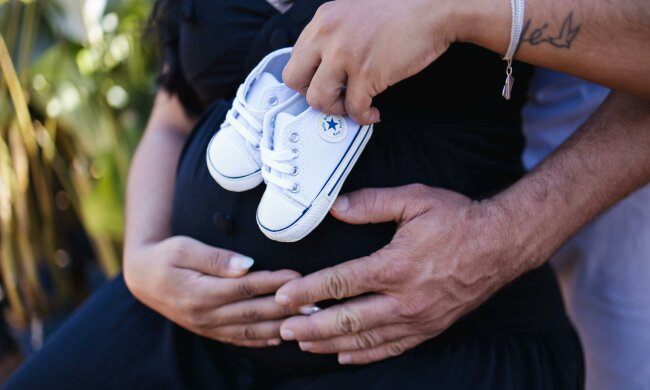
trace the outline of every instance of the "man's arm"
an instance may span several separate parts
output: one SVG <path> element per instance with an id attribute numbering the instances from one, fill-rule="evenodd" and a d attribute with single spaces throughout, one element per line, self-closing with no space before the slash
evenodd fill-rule
<path id="1" fill-rule="evenodd" d="M 458 1 L 436 0 L 338 0 L 323 4 L 301 35 L 283 74 L 284 80 L 288 86 L 305 94 L 310 105 L 323 111 L 340 114 L 347 113 L 358 122 L 366 124 L 378 122 L 381 114 L 372 105 L 372 99 L 390 86 L 421 71 L 445 52 L 451 43 L 459 41 L 471 42 L 504 55 L 510 39 L 511 13 L 509 0 L 468 0 Z M 650 100 L 650 2 L 644 0 L 529 0 L 526 5 L 524 30 L 521 44 L 515 58 L 536 65 L 573 74 L 623 92 Z"/>
<path id="2" fill-rule="evenodd" d="M 528 0 L 526 4 L 523 29 L 519 46 L 515 59 L 543 67 L 575 75 L 620 91 L 650 99 L 650 13 L 650 3 L 646 0 Z M 458 40 L 470 42 L 501 54 L 505 53 L 510 40 L 511 21 L 510 2 L 506 0 L 455 2 L 460 6 L 470 6 L 462 13 L 468 16 L 463 23 L 458 24 Z"/>
<path id="3" fill-rule="evenodd" d="M 340 196 L 333 208 L 333 215 L 344 222 L 356 224 L 397 221 L 398 229 L 391 243 L 368 257 L 347 262 L 289 282 L 276 292 L 276 301 L 283 305 L 302 305 L 329 299 L 355 298 L 307 317 L 292 317 L 283 324 L 281 333 L 284 338 L 298 340 L 302 349 L 314 353 L 338 353 L 340 363 L 363 364 L 397 355 L 442 332 L 462 316 L 482 303 L 497 290 L 523 273 L 542 264 L 558 247 L 588 221 L 631 192 L 650 181 L 650 104 L 642 99 L 614 92 L 592 118 L 536 169 L 507 190 L 491 199 L 474 203 L 458 193 L 417 185 L 385 189 L 367 189 Z"/>
<path id="4" fill-rule="evenodd" d="M 613 91 L 600 109 L 571 137 L 533 171 L 517 183 L 488 202 L 496 206 L 496 212 L 504 215 L 503 226 L 516 226 L 519 234 L 508 242 L 518 247 L 519 257 L 529 259 L 532 266 L 542 263 L 565 241 L 586 223 L 618 201 L 650 181 L 650 102 Z"/>

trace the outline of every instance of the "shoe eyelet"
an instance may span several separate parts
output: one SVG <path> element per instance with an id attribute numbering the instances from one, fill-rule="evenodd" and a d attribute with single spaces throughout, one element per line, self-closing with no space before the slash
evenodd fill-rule
<path id="1" fill-rule="evenodd" d="M 300 191 L 300 187 L 298 183 L 294 183 L 292 189 L 291 187 L 290 192 L 295 193 L 299 192 Z"/>
<path id="2" fill-rule="evenodd" d="M 268 100 L 268 104 L 271 106 L 276 106 L 278 104 L 279 100 L 277 97 L 278 96 L 272 95 Z"/>
<path id="3" fill-rule="evenodd" d="M 260 148 L 260 144 L 256 144 L 255 146 L 254 144 L 254 148 L 256 151 L 260 151 L 261 147 Z"/>
<path id="4" fill-rule="evenodd" d="M 295 132 L 290 134 L 289 139 L 290 142 L 295 143 L 299 140 L 299 134 Z"/>
<path id="5" fill-rule="evenodd" d="M 297 166 L 293 166 L 293 172 L 291 172 L 292 177 L 293 176 L 297 176 L 299 171 L 298 167 Z"/>
<path id="6" fill-rule="evenodd" d="M 299 153 L 298 149 L 294 148 L 293 150 L 292 148 L 292 151 L 294 155 L 294 159 L 298 158 L 299 157 Z"/>

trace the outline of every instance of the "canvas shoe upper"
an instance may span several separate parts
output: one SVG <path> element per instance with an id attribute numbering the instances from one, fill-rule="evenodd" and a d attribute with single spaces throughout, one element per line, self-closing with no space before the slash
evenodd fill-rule
<path id="1" fill-rule="evenodd" d="M 290 57 L 291 48 L 285 48 L 274 52 L 265 57 L 256 68 L 252 71 L 243 84 L 239 87 L 231 109 L 227 112 L 225 120 L 208 145 L 206 158 L 209 171 L 213 178 L 224 188 L 231 191 L 244 191 L 254 188 L 262 182 L 261 168 L 261 161 L 259 147 L 262 134 L 262 127 L 265 114 L 272 108 L 284 102 L 297 93 L 287 87 L 282 81 L 282 72 Z"/>
<path id="2" fill-rule="evenodd" d="M 260 228 L 266 236 L 276 241 L 289 242 L 300 240 L 316 228 L 326 215 L 337 196 L 343 183 L 372 134 L 372 125 L 366 126 L 359 125 L 348 117 L 327 114 L 309 107 L 304 97 L 297 95 L 270 111 L 265 118 L 261 153 L 263 165 L 262 173 L 267 185 L 266 189 L 257 210 L 257 221 Z"/>

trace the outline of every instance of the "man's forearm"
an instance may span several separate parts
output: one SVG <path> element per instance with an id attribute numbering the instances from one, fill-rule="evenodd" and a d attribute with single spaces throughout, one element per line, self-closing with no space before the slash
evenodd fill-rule
<path id="1" fill-rule="evenodd" d="M 522 36 L 515 58 L 521 61 L 575 75 L 624 92 L 650 99 L 650 13 L 650 3 L 646 0 L 528 0 L 526 6 Z M 458 39 L 476 44 L 504 55 L 510 40 L 511 22 L 510 0 L 477 0 L 456 3 L 467 17 L 462 23 L 458 23 Z"/>
<path id="2" fill-rule="evenodd" d="M 564 242 L 586 223 L 628 194 L 650 182 L 650 103 L 642 99 L 613 92 L 600 109 L 568 140 L 536 169 L 510 188 L 493 199 L 497 214 L 505 216 L 500 220 L 504 233 L 503 237 L 515 251 L 514 258 L 526 259 L 527 264 L 521 264 L 522 270 L 541 264 Z"/>

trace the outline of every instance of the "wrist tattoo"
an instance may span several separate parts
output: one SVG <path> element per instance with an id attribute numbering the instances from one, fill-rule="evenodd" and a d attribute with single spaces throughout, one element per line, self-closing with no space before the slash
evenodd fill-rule
<path id="1" fill-rule="evenodd" d="M 549 23 L 547 22 L 537 27 L 531 27 L 532 19 L 528 19 L 523 29 L 521 41 L 526 42 L 534 46 L 539 45 L 543 43 L 547 43 L 557 48 L 563 48 L 570 49 L 574 40 L 580 32 L 581 24 L 575 25 L 573 19 L 573 12 L 570 12 L 563 21 L 559 30 L 556 35 L 551 35 L 555 32 L 553 30 L 549 31 Z"/>

